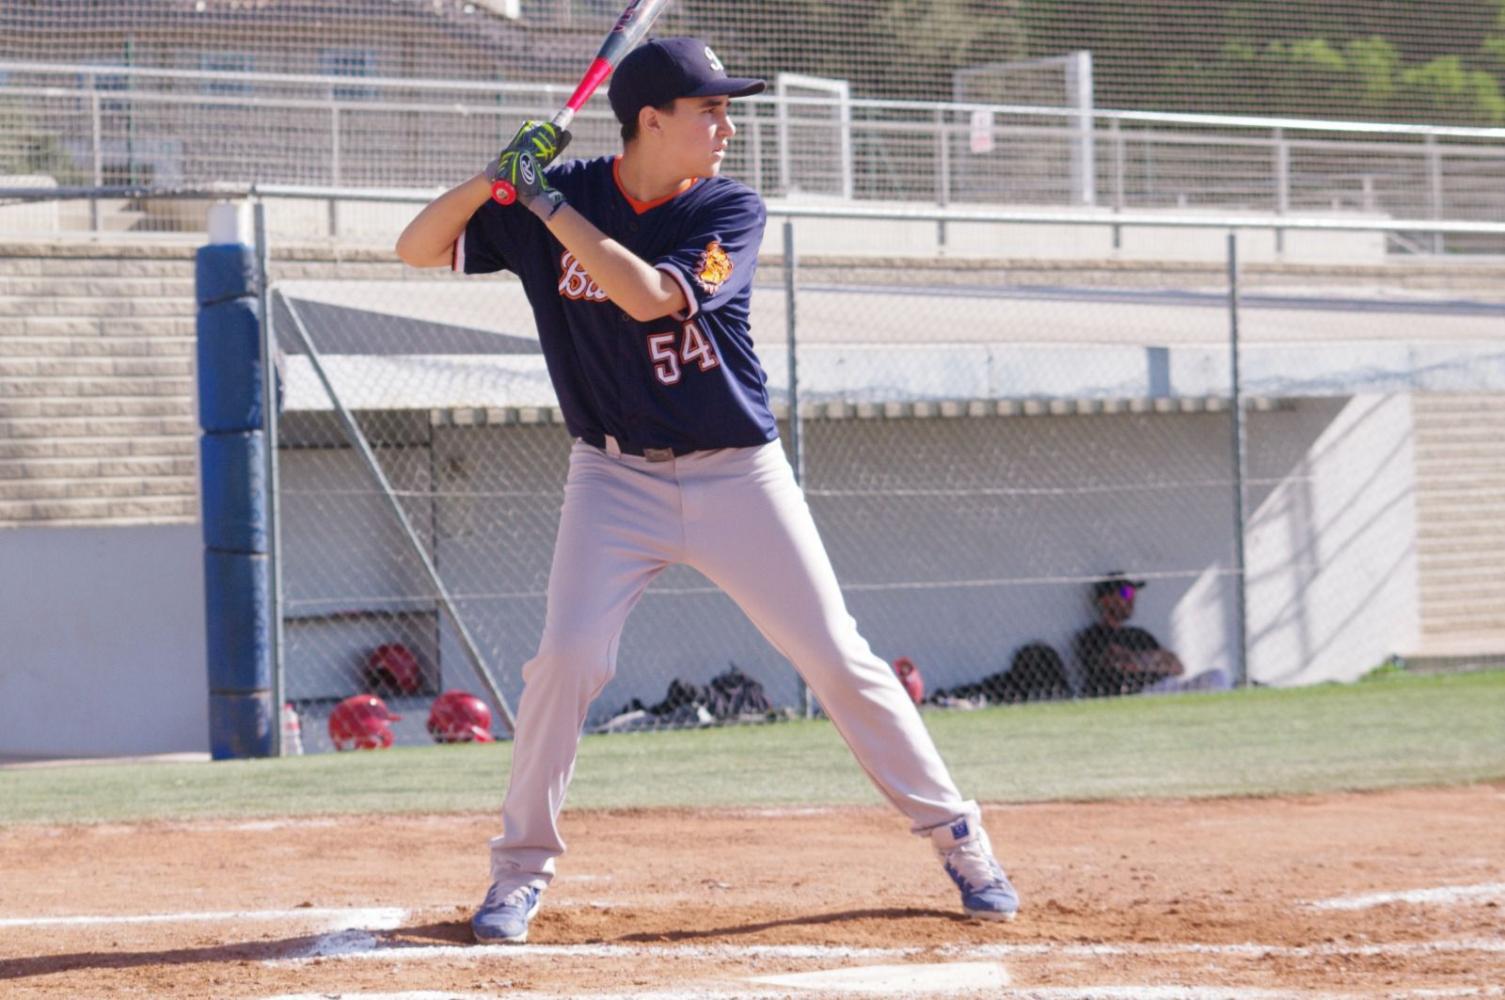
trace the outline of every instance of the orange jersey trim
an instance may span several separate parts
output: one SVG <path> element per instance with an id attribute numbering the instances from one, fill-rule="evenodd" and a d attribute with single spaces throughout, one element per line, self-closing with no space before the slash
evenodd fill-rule
<path id="1" fill-rule="evenodd" d="M 620 193 L 636 214 L 640 215 L 671 200 L 687 191 L 699 181 L 698 177 L 689 178 L 683 181 L 678 189 L 655 200 L 646 202 L 638 200 L 627 191 L 621 182 L 619 170 L 621 156 L 613 157 L 612 166 L 612 173 L 613 179 Z"/>

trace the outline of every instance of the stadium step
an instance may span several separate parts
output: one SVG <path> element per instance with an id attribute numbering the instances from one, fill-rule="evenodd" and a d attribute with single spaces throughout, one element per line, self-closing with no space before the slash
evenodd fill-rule
<path id="1" fill-rule="evenodd" d="M 192 272 L 184 275 L 130 276 L 105 275 L 83 276 L 67 279 L 43 275 L 7 275 L 0 272 L 0 298 L 37 299 L 51 299 L 60 295 L 83 296 L 93 299 L 178 299 L 193 305 L 195 290 Z"/>
<path id="2" fill-rule="evenodd" d="M 16 418 L 0 422 L 0 439 L 30 439 L 86 437 L 93 438 L 115 436 L 128 437 L 145 436 L 156 437 L 179 434 L 191 439 L 197 434 L 196 419 L 190 416 L 153 416 L 149 417 L 72 417 Z"/>
<path id="3" fill-rule="evenodd" d="M 146 496 L 197 496 L 197 482 L 192 476 L 150 477 L 129 475 L 118 477 L 89 476 L 80 478 L 37 479 L 29 478 L 0 479 L 0 500 L 54 500 L 139 497 Z"/>
<path id="4" fill-rule="evenodd" d="M 180 251 L 176 248 L 164 255 L 161 251 L 155 256 L 133 253 L 138 247 L 117 248 L 131 255 L 104 256 L 111 251 L 103 251 L 101 256 L 59 256 L 51 246 L 40 250 L 35 245 L 0 243 L 0 276 L 45 276 L 55 278 L 133 278 L 192 279 L 194 275 L 196 247 L 185 247 Z"/>
<path id="5" fill-rule="evenodd" d="M 197 473 L 197 462 L 192 456 L 176 457 L 125 457 L 0 459 L 0 481 L 25 479 L 72 480 L 91 478 L 155 477 L 194 478 Z"/>
<path id="6" fill-rule="evenodd" d="M 29 360 L 68 357 L 191 357 L 195 351 L 195 341 L 190 331 L 188 336 L 72 336 L 0 335 L 0 378 L 9 377 L 4 365 L 11 359 Z"/>
<path id="7" fill-rule="evenodd" d="M 1485 411 L 1500 411 L 1505 417 L 1505 395 L 1469 393 L 1467 394 L 1428 394 L 1414 398 L 1414 411 L 1420 414 L 1457 414 L 1470 415 Z"/>
<path id="8" fill-rule="evenodd" d="M 180 315 L 152 317 L 148 319 L 124 318 L 113 316 L 70 317 L 50 316 L 0 316 L 0 340 L 14 337 L 33 338 L 65 338 L 90 340 L 104 338 L 125 338 L 147 336 L 158 336 L 191 339 L 196 336 L 196 321 L 194 311 L 190 309 Z"/>
<path id="9" fill-rule="evenodd" d="M 0 358 L 0 376 L 9 379 L 48 379 L 128 377 L 192 377 L 193 361 L 191 355 L 179 356 L 74 356 L 35 358 Z"/>
<path id="10" fill-rule="evenodd" d="M 118 497 L 73 499 L 29 500 L 0 500 L 0 527 L 46 524 L 56 526 L 111 524 L 134 524 L 191 522 L 197 518 L 198 502 L 195 496 L 140 496 L 124 498 Z"/>
<path id="11" fill-rule="evenodd" d="M 52 316 L 73 318 L 92 317 L 146 317 L 179 316 L 192 313 L 196 307 L 191 298 L 144 297 L 134 298 L 104 297 L 81 297 L 74 295 L 8 296 L 0 295 L 0 317 L 6 316 L 28 318 Z"/>
<path id="12" fill-rule="evenodd" d="M 1505 393 L 1453 395 L 1421 394 L 1413 397 L 1421 647 L 1430 651 L 1492 649 L 1505 652 L 1505 575 L 1499 570 L 1505 557 L 1505 411 Z"/>
<path id="13" fill-rule="evenodd" d="M 1492 611 L 1471 611 L 1447 614 L 1428 614 L 1423 616 L 1421 626 L 1422 646 L 1450 641 L 1465 636 L 1479 637 L 1495 635 L 1505 639 L 1505 609 Z M 1504 643 L 1498 648 L 1505 649 Z"/>
<path id="14" fill-rule="evenodd" d="M 83 398 L 94 397 L 138 397 L 147 396 L 183 398 L 193 391 L 193 379 L 185 377 L 168 378 L 148 376 L 126 376 L 106 378 L 68 378 L 7 377 L 0 374 L 0 400 Z"/>
<path id="15" fill-rule="evenodd" d="M 1426 546 L 1426 550 L 1419 553 L 1421 564 L 1440 570 L 1456 569 L 1465 570 L 1475 566 L 1492 567 L 1499 573 L 1499 567 L 1505 564 L 1505 531 L 1490 537 L 1473 540 L 1459 540 L 1452 543 L 1436 543 Z"/>
<path id="16" fill-rule="evenodd" d="M 174 434 L 163 436 L 129 436 L 50 438 L 45 437 L 16 439 L 0 436 L 0 461 L 19 459 L 26 460 L 194 456 L 199 452 L 197 435 Z"/>
<path id="17" fill-rule="evenodd" d="M 0 420 L 10 420 L 18 418 L 133 417 L 192 415 L 192 408 L 178 395 L 163 396 L 78 396 L 66 398 L 46 398 L 0 399 Z"/>

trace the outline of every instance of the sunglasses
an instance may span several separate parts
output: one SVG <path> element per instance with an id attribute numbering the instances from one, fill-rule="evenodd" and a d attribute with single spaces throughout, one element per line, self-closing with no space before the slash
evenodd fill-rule
<path id="1" fill-rule="evenodd" d="M 1129 585 L 1123 585 L 1118 587 L 1117 592 L 1119 596 L 1126 600 L 1133 600 L 1136 594 L 1136 587 Z"/>

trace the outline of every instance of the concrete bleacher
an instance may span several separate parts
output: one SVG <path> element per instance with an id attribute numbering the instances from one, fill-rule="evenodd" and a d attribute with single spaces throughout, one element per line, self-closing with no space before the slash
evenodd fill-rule
<path id="1" fill-rule="evenodd" d="M 196 426 L 193 399 L 194 316 L 192 248 L 185 247 L 71 247 L 19 243 L 0 246 L 0 527 L 19 526 L 193 522 L 197 517 Z"/>
<path id="2" fill-rule="evenodd" d="M 1505 515 L 1505 396 L 1494 394 L 1419 394 L 1413 401 L 1416 436 L 1418 531 L 1417 535 L 1421 597 L 1421 657 L 1431 659 L 1468 659 L 1505 653 Z"/>

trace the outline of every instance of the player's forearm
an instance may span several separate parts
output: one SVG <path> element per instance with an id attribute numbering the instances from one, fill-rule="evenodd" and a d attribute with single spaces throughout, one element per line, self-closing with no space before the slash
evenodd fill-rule
<path id="1" fill-rule="evenodd" d="M 551 232 L 574 256 L 611 301 L 639 322 L 645 322 L 682 311 L 689 305 L 678 282 L 603 233 L 588 220 L 565 204 L 546 222 Z"/>
<path id="2" fill-rule="evenodd" d="M 469 220 L 491 195 L 491 183 L 483 174 L 479 174 L 440 196 L 424 208 L 408 225 L 397 240 L 396 251 L 400 259 L 413 267 L 436 267 L 450 265 L 454 245 L 463 233 Z"/>

